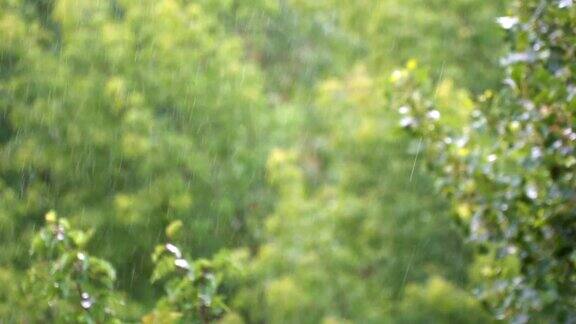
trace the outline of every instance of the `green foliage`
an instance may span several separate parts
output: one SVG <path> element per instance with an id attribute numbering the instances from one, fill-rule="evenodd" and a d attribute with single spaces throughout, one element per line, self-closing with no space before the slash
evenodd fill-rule
<path id="1" fill-rule="evenodd" d="M 1 207 L 0 224 L 1 258 L 21 267 L 26 264 L 25 256 L 18 247 L 18 238 L 26 239 L 45 211 L 54 208 L 70 216 L 72 223 L 90 225 L 95 231 L 95 241 L 102 254 L 118 265 L 122 285 L 135 284 L 127 289 L 138 289 L 151 270 L 149 263 L 143 261 L 153 246 L 150 240 L 139 238 L 154 237 L 171 219 L 182 219 L 185 227 L 195 229 L 187 244 L 207 256 L 224 246 L 234 246 L 252 241 L 247 214 L 255 221 L 265 210 L 266 189 L 260 184 L 264 174 L 265 148 L 262 144 L 268 120 L 261 91 L 260 74 L 254 65 L 244 60 L 240 38 L 227 34 L 215 15 L 201 4 L 177 1 L 54 1 L 41 12 L 57 29 L 53 30 L 43 25 L 38 16 L 29 12 L 30 2 L 3 1 L 0 22 L 6 32 L 1 33 L 2 76 L 0 118 L 3 127 L 0 174 Z"/>
<path id="2" fill-rule="evenodd" d="M 575 165 L 574 153 L 576 136 L 574 132 L 576 101 L 574 97 L 576 8 L 571 1 L 517 1 L 511 17 L 502 17 L 497 20 L 507 31 L 511 46 L 511 53 L 501 61 L 506 67 L 505 86 L 494 95 L 490 90 L 480 97 L 476 109 L 464 114 L 466 122 L 461 129 L 444 123 L 454 116 L 446 116 L 435 97 L 436 87 L 420 73 L 406 73 L 396 85 L 409 90 L 397 96 L 405 115 L 405 126 L 425 139 L 430 164 L 437 171 L 442 191 L 453 200 L 460 221 L 467 230 L 470 240 L 476 243 L 485 256 L 478 262 L 483 281 L 480 296 L 495 312 L 498 318 L 507 319 L 517 322 L 538 321 L 572 322 L 575 318 L 576 288 L 574 225 Z"/>
<path id="3" fill-rule="evenodd" d="M 327 32 L 338 30 L 336 26 L 340 26 L 345 31 L 344 36 L 353 41 L 349 47 L 355 50 L 350 57 L 355 58 L 361 57 L 374 75 L 389 72 L 392 68 L 413 58 L 418 58 L 424 65 L 433 67 L 436 75 L 440 74 L 465 84 L 476 91 L 495 84 L 499 79 L 498 71 L 491 68 L 497 61 L 501 48 L 501 36 L 498 32 L 498 27 L 493 23 L 495 15 L 504 10 L 505 1 L 497 0 L 490 1 L 460 0 L 447 1 L 443 0 L 401 0 L 321 0 L 312 2 L 299 0 L 290 0 L 297 6 L 306 8 L 307 12 L 312 12 L 317 20 L 323 22 Z"/>
<path id="4" fill-rule="evenodd" d="M 121 323 L 127 321 L 130 316 L 135 316 L 127 312 L 125 303 L 121 295 L 115 291 L 116 272 L 112 265 L 106 261 L 89 255 L 84 248 L 93 234 L 72 228 L 67 219 L 57 217 L 53 211 L 46 214 L 46 225 L 37 233 L 32 242 L 31 254 L 34 261 L 27 273 L 27 277 L 17 298 L 11 299 L 13 305 L 30 311 L 16 315 L 10 320 L 21 322 L 33 322 L 51 321 L 62 323 Z M 224 275 L 232 270 L 232 264 L 227 254 L 223 252 L 216 256 L 213 260 L 199 259 L 193 262 L 185 257 L 177 246 L 171 243 L 156 246 L 152 259 L 155 267 L 151 277 L 151 283 L 164 282 L 164 296 L 160 298 L 153 310 L 142 318 L 142 323 L 209 323 L 222 316 L 228 310 L 220 293 L 220 285 Z M 176 221 L 167 228 L 173 235 L 175 226 L 180 221 Z"/>
<path id="5" fill-rule="evenodd" d="M 398 141 L 402 137 L 391 131 L 395 126 L 391 111 L 383 109 L 379 94 L 380 82 L 369 77 L 364 69 L 359 68 L 343 81 L 329 80 L 318 88 L 314 112 L 320 131 L 311 137 L 312 145 L 272 151 L 268 161 L 269 179 L 278 190 L 279 198 L 274 213 L 267 218 L 265 226 L 266 242 L 248 266 L 250 288 L 242 288 L 232 306 L 246 313 L 250 322 L 297 323 L 314 323 L 333 320 L 376 323 L 401 321 L 413 311 L 402 307 L 404 298 L 410 298 L 428 277 L 436 273 L 465 287 L 467 252 L 448 222 L 447 215 L 438 211 L 443 205 L 425 193 L 432 191 L 422 174 L 412 174 L 413 163 L 399 163 L 411 156 Z M 448 300 L 468 296 L 469 308 L 461 308 L 458 303 L 446 304 L 437 320 L 449 322 L 449 318 L 487 318 L 481 309 L 464 290 L 451 286 L 442 292 Z M 409 295 L 403 296 L 407 285 L 411 286 Z M 428 307 L 433 308 L 434 301 L 430 300 Z M 408 187 L 412 190 L 398 190 Z"/>
<path id="6" fill-rule="evenodd" d="M 222 316 L 227 310 L 222 297 L 217 293 L 222 280 L 222 276 L 229 264 L 225 254 L 217 255 L 213 261 L 204 259 L 200 259 L 192 262 L 185 258 L 180 249 L 172 243 L 167 243 L 163 245 L 158 245 L 152 255 L 152 260 L 155 265 L 151 279 L 152 283 L 164 282 L 165 297 L 161 298 L 152 312 L 143 318 L 143 323 L 156 323 L 160 321 L 164 323 L 178 322 L 193 323 L 208 323 Z M 178 221 L 169 226 L 167 230 L 173 237 Z"/>
<path id="7" fill-rule="evenodd" d="M 35 261 L 33 265 L 28 271 L 23 288 L 23 298 L 17 302 L 30 311 L 20 314 L 18 319 L 11 320 L 22 322 L 46 320 L 65 323 L 82 323 L 117 322 L 117 308 L 121 307 L 122 301 L 113 291 L 116 275 L 114 268 L 106 261 L 87 254 L 85 247 L 93 233 L 72 229 L 66 218 L 58 218 L 54 212 L 49 212 L 46 216 L 46 227 L 42 228 L 34 237 L 32 243 L 31 254 Z"/>
<path id="8" fill-rule="evenodd" d="M 470 296 L 468 274 L 476 281 L 492 271 L 503 271 L 512 279 L 521 270 L 517 258 L 508 258 L 497 270 L 492 258 L 500 250 L 491 244 L 488 255 L 471 259 L 471 252 L 450 223 L 446 201 L 432 194 L 432 180 L 418 168 L 423 157 L 420 145 L 398 130 L 387 92 L 395 86 L 416 87 L 433 79 L 422 73 L 412 85 L 402 83 L 419 73 L 414 60 L 388 78 L 392 69 L 415 57 L 444 81 L 427 85 L 442 113 L 442 125 L 456 129 L 475 107 L 467 92 L 453 86 L 463 84 L 473 93 L 501 78 L 495 66 L 501 46 L 494 19 L 503 1 L 467 0 L 344 0 L 193 0 L 0 0 L 0 280 L 0 322 L 82 322 L 206 323 L 259 323 L 440 322 L 485 322 L 486 314 Z M 38 231 L 48 210 L 54 209 L 68 216 L 68 221 L 49 214 L 46 226 Z M 466 202 L 457 206 L 462 215 L 472 214 L 476 206 Z M 562 95 L 559 84 L 553 95 Z M 32 240 L 34 254 L 27 254 Z"/>
<path id="9" fill-rule="evenodd" d="M 400 306 L 400 314 L 398 323 L 489 323 L 492 321 L 488 315 L 482 311 L 480 304 L 469 294 L 459 289 L 443 279 L 439 277 L 430 277 L 426 283 L 421 286 L 412 284 L 407 286 L 405 295 Z"/>

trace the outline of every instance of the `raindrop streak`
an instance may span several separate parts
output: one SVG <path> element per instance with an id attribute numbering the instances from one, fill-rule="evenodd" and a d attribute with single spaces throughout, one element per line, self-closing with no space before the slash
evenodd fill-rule
<path id="1" fill-rule="evenodd" d="M 420 151 L 423 138 L 421 137 L 419 140 L 416 154 L 412 168 L 410 175 L 409 182 L 412 182 L 413 176 Z M 439 77 L 437 83 L 434 95 L 434 99 L 436 98 L 439 90 L 439 87 L 443 78 L 443 76 L 445 68 L 445 62 L 443 62 L 441 68 Z M 440 113 L 438 111 L 436 116 L 436 113 L 432 113 L 432 116 L 428 116 L 433 118 L 436 117 L 440 118 Z"/>
<path id="2" fill-rule="evenodd" d="M 412 168 L 410 175 L 409 182 L 412 182 L 412 180 L 416 165 L 417 161 L 419 155 L 422 142 L 423 138 L 421 137 L 419 140 L 416 154 Z"/>

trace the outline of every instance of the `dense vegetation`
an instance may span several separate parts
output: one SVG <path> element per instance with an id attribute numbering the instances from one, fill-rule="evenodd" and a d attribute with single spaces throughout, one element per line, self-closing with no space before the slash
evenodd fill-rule
<path id="1" fill-rule="evenodd" d="M 574 84 L 576 73 L 576 14 L 571 1 L 524 1 L 516 4 L 515 16 L 499 18 L 500 25 L 508 31 L 511 42 L 510 54 L 501 60 L 506 69 L 505 85 L 496 93 L 488 91 L 482 95 L 476 109 L 462 112 L 465 127 L 453 127 L 436 117 L 446 112 L 434 100 L 433 87 L 426 78 L 407 72 L 398 83 L 409 88 L 417 86 L 400 99 L 407 104 L 401 108 L 406 120 L 405 126 L 425 138 L 430 164 L 438 173 L 441 188 L 451 199 L 461 222 L 466 228 L 470 240 L 479 246 L 482 265 L 482 289 L 480 295 L 501 318 L 511 318 L 515 322 L 525 322 L 530 320 L 572 322 L 576 319 L 576 242 L 574 238 L 576 231 L 575 125 L 576 93 Z"/>
<path id="2" fill-rule="evenodd" d="M 0 305 L 0 323 L 66 322 L 227 323 L 480 323 L 496 321 L 576 321 L 575 178 L 574 131 L 576 48 L 576 8 L 571 0 L 518 1 L 514 3 L 476 0 L 327 0 L 311 1 L 289 0 L 0 0 Z"/>

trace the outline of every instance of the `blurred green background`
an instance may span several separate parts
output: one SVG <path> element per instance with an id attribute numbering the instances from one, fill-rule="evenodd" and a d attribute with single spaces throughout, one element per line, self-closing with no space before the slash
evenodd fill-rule
<path id="1" fill-rule="evenodd" d="M 95 230 L 87 249 L 115 265 L 118 275 L 115 289 L 127 299 L 124 319 L 135 321 L 163 292 L 149 282 L 153 267 L 149 257 L 154 246 L 165 239 L 164 227 L 177 218 L 183 222 L 182 246 L 193 258 L 208 257 L 223 249 L 242 256 L 244 274 L 228 283 L 227 303 L 234 311 L 224 319 L 229 322 L 274 323 L 486 323 L 491 319 L 471 294 L 472 253 L 450 219 L 446 202 L 434 192 L 431 178 L 422 171 L 417 140 L 411 139 L 397 129 L 398 119 L 385 98 L 388 76 L 399 67 L 427 66 L 438 81 L 438 98 L 466 109 L 472 97 L 498 84 L 502 74 L 497 63 L 502 54 L 504 37 L 494 19 L 505 12 L 503 1 L 469 0 L 196 0 L 0 0 L 0 323 L 41 323 L 44 313 L 34 313 L 19 292 L 30 263 L 29 241 L 51 209 L 68 218 L 74 226 Z M 454 89 L 454 82 L 469 92 Z"/>

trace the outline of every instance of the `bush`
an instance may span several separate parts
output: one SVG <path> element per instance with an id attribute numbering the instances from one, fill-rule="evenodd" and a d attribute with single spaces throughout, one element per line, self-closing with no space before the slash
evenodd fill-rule
<path id="1" fill-rule="evenodd" d="M 575 174 L 576 161 L 574 157 L 576 134 L 574 130 L 576 102 L 574 93 L 576 10 L 571 1 L 517 1 L 512 16 L 498 18 L 499 23 L 507 30 L 512 52 L 501 61 L 507 71 L 503 87 L 495 93 L 489 90 L 480 97 L 475 109 L 469 112 L 455 105 L 451 108 L 460 112 L 463 127 L 454 127 L 455 115 L 444 109 L 436 97 L 437 87 L 421 72 L 401 72 L 396 85 L 410 90 L 396 97 L 404 115 L 404 126 L 424 140 L 429 163 L 436 172 L 441 189 L 453 202 L 458 219 L 483 255 L 478 263 L 482 268 L 477 271 L 483 278 L 479 295 L 500 318 L 517 322 L 538 321 L 572 322 L 575 318 L 575 243 L 573 239 L 576 229 L 574 220 Z"/>

